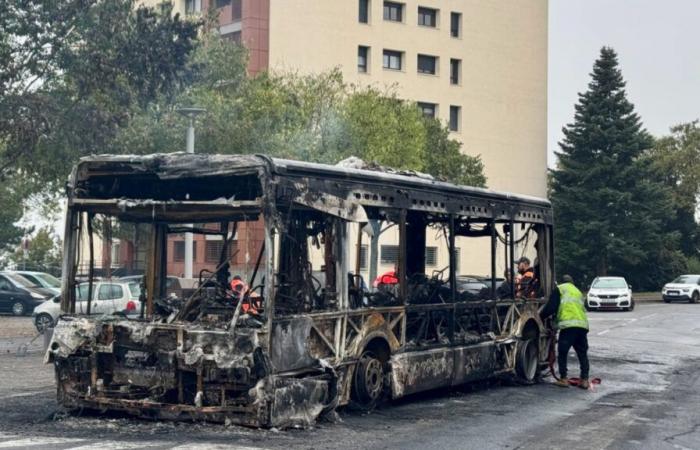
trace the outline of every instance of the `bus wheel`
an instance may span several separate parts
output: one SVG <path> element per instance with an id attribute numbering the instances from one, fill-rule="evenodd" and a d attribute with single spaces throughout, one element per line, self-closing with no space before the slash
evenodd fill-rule
<path id="1" fill-rule="evenodd" d="M 539 369 L 539 352 L 538 339 L 534 337 L 522 340 L 518 345 L 516 356 L 516 373 L 519 380 L 528 383 L 532 383 L 536 381 Z"/>
<path id="2" fill-rule="evenodd" d="M 362 355 L 355 368 L 353 384 L 352 395 L 354 402 L 359 408 L 367 410 L 373 409 L 379 402 L 384 392 L 385 374 L 384 365 L 374 352 L 367 350 Z"/>

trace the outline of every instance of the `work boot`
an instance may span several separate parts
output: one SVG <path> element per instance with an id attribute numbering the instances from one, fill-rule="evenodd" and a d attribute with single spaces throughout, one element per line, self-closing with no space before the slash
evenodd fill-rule
<path id="1" fill-rule="evenodd" d="M 556 380 L 554 384 L 560 387 L 568 388 L 569 386 L 569 381 L 567 377 L 563 377 L 557 380 Z"/>
<path id="2" fill-rule="evenodd" d="M 579 386 L 581 388 L 587 390 L 590 388 L 590 383 L 588 379 L 587 378 L 583 378 L 580 383 Z"/>

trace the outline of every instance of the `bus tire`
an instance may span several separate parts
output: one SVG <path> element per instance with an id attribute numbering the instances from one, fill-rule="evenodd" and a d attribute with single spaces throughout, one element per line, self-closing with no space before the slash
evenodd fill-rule
<path id="1" fill-rule="evenodd" d="M 352 395 L 353 405 L 363 410 L 373 410 L 381 400 L 385 392 L 385 384 L 386 372 L 385 365 L 373 351 L 369 350 L 365 350 L 361 356 L 355 368 L 353 380 Z"/>
<path id="2" fill-rule="evenodd" d="M 530 384 L 536 382 L 539 372 L 539 352 L 538 337 L 532 337 L 530 338 L 524 339 L 518 343 L 516 355 L 516 365 L 515 363 L 516 374 L 519 381 Z"/>

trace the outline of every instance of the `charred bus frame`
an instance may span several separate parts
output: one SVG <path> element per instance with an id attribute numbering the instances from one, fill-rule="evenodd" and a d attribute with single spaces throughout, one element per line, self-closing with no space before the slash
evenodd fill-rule
<path id="1" fill-rule="evenodd" d="M 386 397 L 396 398 L 421 391 L 505 374 L 533 383 L 545 362 L 550 335 L 537 310 L 553 285 L 552 209 L 546 200 L 448 184 L 414 174 L 339 167 L 258 156 L 161 154 L 145 156 L 97 156 L 81 160 L 71 176 L 66 226 L 62 305 L 65 316 L 59 321 L 46 356 L 55 366 L 59 402 L 68 407 L 123 411 L 140 416 L 178 419 L 201 418 L 265 427 L 308 425 L 322 414 L 349 403 L 368 409 Z M 226 286 L 198 290 L 172 310 L 163 310 L 160 303 L 165 294 L 167 235 L 190 223 L 221 223 L 221 236 L 230 237 L 230 224 L 263 218 L 265 226 L 264 246 L 255 257 L 261 304 L 261 314 L 253 318 L 241 312 L 242 301 L 228 309 L 221 306 Z M 105 317 L 89 318 L 75 316 L 75 280 L 80 233 L 92 233 L 91 220 L 96 215 L 112 216 L 124 221 L 148 224 L 151 229 L 144 293 L 144 318 Z M 364 227 L 370 220 L 396 223 L 399 235 L 398 284 L 392 292 L 370 292 L 356 274 L 360 264 L 350 268 L 350 255 L 360 249 Z M 498 239 L 505 243 L 506 261 L 513 272 L 517 228 L 525 224 L 535 233 L 540 294 L 538 299 L 496 299 L 496 256 Z M 490 238 L 490 290 L 484 298 L 461 298 L 457 289 L 455 238 L 460 235 Z M 438 278 L 424 276 L 427 226 L 443 227 L 450 255 L 448 273 Z M 325 255 L 323 283 L 313 281 L 308 264 L 308 238 L 320 236 Z"/>

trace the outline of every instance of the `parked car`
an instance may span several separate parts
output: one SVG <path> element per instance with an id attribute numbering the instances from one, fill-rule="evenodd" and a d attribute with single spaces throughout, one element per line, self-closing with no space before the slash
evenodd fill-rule
<path id="1" fill-rule="evenodd" d="M 0 312 L 10 312 L 16 316 L 20 316 L 30 314 L 35 308 L 43 303 L 54 295 L 54 293 L 46 289 L 40 287 L 19 275 L 13 272 L 0 272 Z"/>
<path id="2" fill-rule="evenodd" d="M 140 290 L 137 282 L 107 281 L 95 281 L 93 285 L 93 292 L 90 313 L 95 315 L 110 314 L 117 312 L 124 312 L 129 315 L 135 315 L 139 314 L 141 306 L 138 299 Z M 32 317 L 37 330 L 41 332 L 48 327 L 53 327 L 60 315 L 60 294 L 48 301 L 35 308 Z M 76 287 L 76 314 L 87 314 L 88 283 L 82 283 Z"/>
<path id="3" fill-rule="evenodd" d="M 50 274 L 44 272 L 28 271 L 14 271 L 18 274 L 30 281 L 36 285 L 46 289 L 50 290 L 56 294 L 60 294 L 61 286 L 61 281 L 57 278 Z"/>
<path id="4" fill-rule="evenodd" d="M 483 292 L 490 289 L 490 279 L 488 284 L 479 277 L 473 276 L 457 276 L 456 281 L 457 289 L 458 293 L 462 294 L 466 292 L 470 294 L 475 296 L 479 296 Z"/>
<path id="5" fill-rule="evenodd" d="M 185 280 L 174 276 L 168 275 L 166 278 L 166 295 L 169 296 L 174 293 L 178 297 L 182 297 L 184 288 Z M 135 282 L 138 290 L 138 285 L 143 281 L 143 275 L 130 275 L 119 278 L 119 281 L 128 282 L 130 283 Z"/>
<path id="6" fill-rule="evenodd" d="M 665 285 L 662 289 L 662 297 L 665 303 L 669 303 L 675 300 L 682 300 L 687 301 L 690 303 L 697 303 L 700 299 L 700 275 L 682 275 Z"/>
<path id="7" fill-rule="evenodd" d="M 587 310 L 623 310 L 630 311 L 634 309 L 635 303 L 632 295 L 632 291 L 631 287 L 623 277 L 596 277 L 593 281 L 587 295 L 585 305 Z"/>

